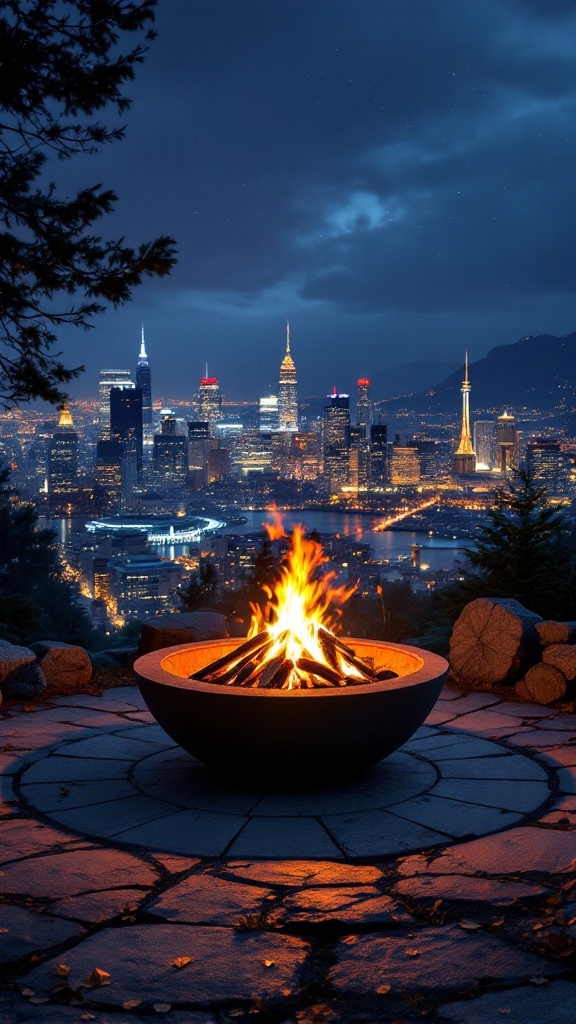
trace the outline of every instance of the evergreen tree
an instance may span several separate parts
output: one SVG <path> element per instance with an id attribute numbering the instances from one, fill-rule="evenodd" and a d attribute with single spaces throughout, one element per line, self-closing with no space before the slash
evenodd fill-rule
<path id="1" fill-rule="evenodd" d="M 180 592 L 179 597 L 188 612 L 202 607 L 214 607 L 218 588 L 218 576 L 216 568 L 212 562 L 200 562 L 199 572 L 192 575 L 186 588 Z"/>
<path id="2" fill-rule="evenodd" d="M 58 404 L 65 396 L 64 386 L 83 369 L 65 367 L 54 350 L 58 329 L 71 324 L 88 330 L 95 315 L 109 305 L 124 304 L 145 275 L 166 275 L 174 264 L 173 240 L 164 236 L 131 249 L 122 239 L 107 241 L 95 234 L 95 223 L 114 208 L 116 194 L 96 184 L 70 196 L 61 195 L 47 176 L 47 159 L 94 153 L 104 145 L 122 138 L 125 130 L 92 120 L 95 113 L 109 106 L 124 114 L 130 103 L 122 91 L 147 50 L 141 42 L 129 51 L 121 49 L 121 36 L 137 33 L 146 43 L 155 36 L 151 28 L 156 0 L 0 0 L 0 302 L 0 404 L 9 405 L 37 397 Z"/>

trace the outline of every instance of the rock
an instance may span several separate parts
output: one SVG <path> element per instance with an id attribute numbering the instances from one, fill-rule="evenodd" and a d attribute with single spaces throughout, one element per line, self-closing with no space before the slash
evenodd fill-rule
<path id="1" fill-rule="evenodd" d="M 576 644 L 555 644 L 547 647 L 543 653 L 543 661 L 559 670 L 569 682 L 573 682 L 576 678 Z"/>
<path id="2" fill-rule="evenodd" d="M 3 696 L 10 699 L 27 700 L 39 696 L 46 688 L 46 681 L 38 662 L 26 663 L 22 668 L 14 670 L 0 684 Z"/>
<path id="3" fill-rule="evenodd" d="M 542 647 L 546 647 L 552 644 L 566 644 L 572 642 L 576 639 L 576 622 L 558 622 L 551 620 L 546 620 L 536 624 L 536 628 Z"/>
<path id="4" fill-rule="evenodd" d="M 14 672 L 36 661 L 36 657 L 32 650 L 25 647 L 12 644 L 7 641 L 0 639 L 0 684 Z"/>
<path id="5" fill-rule="evenodd" d="M 159 617 L 151 621 L 144 623 L 138 647 L 139 656 L 153 651 L 180 644 L 224 638 L 228 636 L 224 615 L 209 610 L 175 614 Z"/>
<path id="6" fill-rule="evenodd" d="M 137 654 L 137 647 L 121 647 L 90 653 L 89 657 L 93 667 L 97 671 L 111 673 L 117 675 L 130 675 L 132 672 L 132 666 Z"/>
<path id="7" fill-rule="evenodd" d="M 458 682 L 489 685 L 514 683 L 539 659 L 540 645 L 536 627 L 542 618 L 512 599 L 481 598 L 468 603 L 455 623 L 450 643 L 450 662 L 453 674 Z"/>
<path id="8" fill-rule="evenodd" d="M 538 703 L 545 705 L 551 704 L 555 701 L 560 700 L 565 696 L 567 688 L 566 678 L 562 671 L 553 665 L 543 662 L 535 665 L 529 669 L 523 681 L 527 691 L 532 699 Z"/>
<path id="9" fill-rule="evenodd" d="M 55 686 L 70 691 L 88 683 L 92 676 L 92 665 L 88 653 L 81 647 L 57 641 L 45 640 L 31 644 L 31 649 L 36 655 L 46 681 L 49 687 Z"/>

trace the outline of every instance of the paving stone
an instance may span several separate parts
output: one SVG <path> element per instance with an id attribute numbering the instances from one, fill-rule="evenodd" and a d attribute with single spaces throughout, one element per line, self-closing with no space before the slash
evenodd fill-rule
<path id="1" fill-rule="evenodd" d="M 281 908 L 273 912 L 273 918 L 282 924 L 293 923 L 343 923 L 385 925 L 410 923 L 413 919 L 409 912 L 388 895 L 382 895 L 379 890 L 371 886 L 350 886 L 352 887 L 308 888 L 286 897 Z"/>
<path id="2" fill-rule="evenodd" d="M 15 752 L 0 753 L 0 773 L 4 776 L 13 775 L 17 773 L 24 762 L 22 752 L 20 751 L 13 751 Z"/>
<path id="3" fill-rule="evenodd" d="M 560 790 L 561 793 L 568 794 L 572 794 L 576 793 L 576 767 L 564 767 L 557 772 Z"/>
<path id="4" fill-rule="evenodd" d="M 576 715 L 573 714 L 569 715 L 555 715 L 550 720 L 550 725 L 555 730 L 571 732 L 576 736 Z M 537 728 L 546 728 L 546 723 L 539 724 Z"/>
<path id="5" fill-rule="evenodd" d="M 498 835 L 478 839 L 446 850 L 432 859 L 425 870 L 436 874 L 473 874 L 478 871 L 501 876 L 526 872 L 559 873 L 571 872 L 576 865 L 576 847 L 573 834 L 533 827 L 518 827 Z M 400 868 L 401 873 L 412 866 L 405 863 Z"/>
<path id="6" fill-rule="evenodd" d="M 516 717 L 522 719 L 544 719 L 550 716 L 550 709 L 542 706 L 530 704 L 525 702 L 517 703 L 510 701 L 505 701 L 499 706 L 506 715 Z"/>
<path id="7" fill-rule="evenodd" d="M 204 856 L 221 856 L 245 823 L 245 818 L 230 814 L 221 814 L 190 810 L 182 810 L 123 832 L 120 837 L 122 842 L 131 843 L 155 850 L 159 848 L 166 852 Z"/>
<path id="8" fill-rule="evenodd" d="M 308 944 L 299 939 L 274 933 L 239 933 L 229 929 L 195 926 L 158 924 L 100 931 L 66 953 L 66 962 L 70 969 L 69 982 L 74 988 L 97 967 L 110 972 L 110 984 L 104 988 L 91 990 L 90 997 L 95 1003 L 120 1004 L 131 999 L 141 999 L 144 1008 L 156 1002 L 177 1003 L 219 1003 L 226 1000 L 251 1000 L 257 995 L 267 1003 L 281 1000 L 283 991 L 297 991 L 302 967 L 308 951 Z M 34 969 L 26 978 L 26 986 L 38 991 L 48 991 L 54 984 L 53 971 L 58 961 L 51 960 Z M 174 959 L 190 955 L 192 961 L 179 971 L 173 965 Z M 265 960 L 274 962 L 267 969 Z"/>
<path id="9" fill-rule="evenodd" d="M 529 729 L 509 737 L 509 742 L 517 746 L 527 747 L 539 750 L 548 747 L 563 746 L 566 742 L 566 735 L 562 731 Z"/>
<path id="10" fill-rule="evenodd" d="M 546 754 L 539 755 L 543 761 L 555 767 L 556 765 L 572 766 L 576 765 L 576 745 L 572 745 L 547 751 Z"/>
<path id="11" fill-rule="evenodd" d="M 117 696 L 118 690 L 106 691 L 101 696 L 90 694 L 81 694 L 55 699 L 54 704 L 59 707 L 75 707 L 88 708 L 103 711 L 109 711 L 115 714 L 133 713 L 143 710 L 142 700 L 137 689 L 133 687 L 134 700 L 129 701 Z M 135 702 L 138 697 L 138 703 Z"/>
<path id="12" fill-rule="evenodd" d="M 263 792 L 258 790 L 232 787 L 226 785 L 205 766 L 178 748 L 174 748 L 149 757 L 135 766 L 133 775 L 134 783 L 148 795 L 164 801 L 174 802 L 176 795 L 180 807 L 238 815 L 247 814 L 262 798 Z"/>
<path id="13" fill-rule="evenodd" d="M 196 874 L 184 880 L 166 891 L 148 906 L 148 911 L 168 920 L 179 923 L 225 925 L 236 926 L 241 916 L 248 914 L 256 914 L 267 909 L 265 902 L 271 891 L 257 886 L 247 885 L 219 878 L 209 874 Z"/>
<path id="14" fill-rule="evenodd" d="M 431 790 L 429 794 L 464 800 L 484 806 L 498 807 L 504 810 L 527 813 L 534 810 L 549 798 L 550 791 L 547 783 L 542 782 L 502 781 L 498 780 L 462 779 L 443 779 Z"/>
<path id="15" fill-rule="evenodd" d="M 576 796 L 564 796 L 558 800 L 553 809 L 541 818 L 540 820 L 544 822 L 557 823 L 567 820 L 572 824 L 576 824 Z"/>
<path id="16" fill-rule="evenodd" d="M 438 1019 L 450 1024 L 496 1024 L 503 1021 L 516 1022 L 523 1024 L 550 1024 L 551 1019 L 556 1024 L 572 1024 L 576 1017 L 576 985 L 567 981 L 556 981 L 546 986 L 536 987 L 532 985 L 494 993 L 484 993 L 471 1000 L 458 1001 L 441 1006 L 437 1011 Z"/>
<path id="17" fill-rule="evenodd" d="M 91 892 L 69 897 L 65 897 L 50 904 L 51 911 L 63 917 L 72 918 L 91 923 L 102 923 L 123 913 L 126 907 L 136 908 L 149 894 L 141 889 L 126 888 Z"/>
<path id="18" fill-rule="evenodd" d="M 72 738 L 84 734 L 90 735 L 91 733 L 82 727 L 55 722 L 37 723 L 33 721 L 34 716 L 25 716 L 25 722 L 9 720 L 10 725 L 0 729 L 0 746 L 10 743 L 12 747 L 19 749 L 39 749 L 50 747 L 66 738 Z"/>
<path id="19" fill-rule="evenodd" d="M 424 795 L 394 807 L 394 814 L 411 821 L 427 827 L 440 829 L 451 837 L 478 836 L 507 827 L 521 820 L 521 816 L 510 812 L 504 812 L 498 808 L 485 807 L 454 799 L 447 799 L 432 795 Z"/>
<path id="20" fill-rule="evenodd" d="M 403 748 L 412 750 L 416 753 L 429 757 L 435 761 L 450 758 L 469 758 L 505 756 L 510 753 L 507 749 L 491 741 L 460 733 L 438 733 L 437 737 L 426 737 L 420 740 L 412 741 Z"/>
<path id="21" fill-rule="evenodd" d="M 356 865 L 310 860 L 288 860 L 255 862 L 245 861 L 228 861 L 225 869 L 236 877 L 245 878 L 271 885 L 278 885 L 290 887 L 336 885 L 342 886 L 357 885 L 369 885 L 382 879 L 383 875 L 379 868 L 369 865 Z"/>
<path id="22" fill-rule="evenodd" d="M 27 857 L 48 850 L 53 847 L 62 847 L 72 842 L 74 837 L 31 819 L 23 818 L 15 818 L 0 822 L 0 863 L 4 864 L 10 861 Z"/>
<path id="23" fill-rule="evenodd" d="M 65 785 L 54 783 L 33 783 L 21 785 L 22 793 L 26 800 L 45 814 L 57 810 L 66 810 L 103 802 L 104 797 L 110 801 L 133 795 L 139 795 L 139 791 L 125 779 L 115 779 L 104 782 L 70 782 Z"/>
<path id="24" fill-rule="evenodd" d="M 114 760 L 62 757 L 58 755 L 52 754 L 37 761 L 28 769 L 23 777 L 23 782 L 47 782 L 51 781 L 65 783 L 86 780 L 95 781 L 99 779 L 105 780 L 119 778 L 126 778 L 133 762 L 127 761 Z"/>
<path id="25" fill-rule="evenodd" d="M 458 716 L 454 704 L 451 703 L 445 706 L 436 707 L 431 711 L 426 720 L 426 725 L 431 726 L 441 725 L 453 721 Z"/>
<path id="26" fill-rule="evenodd" d="M 25 894 L 34 897 L 52 898 L 76 895 L 90 891 L 106 890 L 112 887 L 152 886 L 157 879 L 157 874 L 150 866 L 131 854 L 112 849 L 90 848 L 92 849 L 50 854 L 36 858 L 32 861 L 13 861 L 3 866 L 3 889 L 9 893 Z"/>
<path id="27" fill-rule="evenodd" d="M 146 1022 L 150 1024 L 151 1019 L 164 1020 L 169 1024 L 218 1024 L 224 1019 L 202 1011 L 172 1010 L 163 1016 L 140 1015 L 135 1009 L 127 1018 L 126 1012 L 105 1010 L 95 1007 L 88 1011 L 78 1007 L 68 1007 L 55 1004 L 35 1005 L 28 1002 L 18 995 L 0 992 L 0 1024 L 80 1024 L 84 1020 L 90 1020 L 95 1024 L 127 1024 L 127 1022 Z M 91 1016 L 85 1016 L 89 1012 Z"/>
<path id="28" fill-rule="evenodd" d="M 159 862 L 172 874 L 179 874 L 185 871 L 191 870 L 200 863 L 199 858 L 188 858 L 160 853 L 152 853 L 155 860 Z"/>
<path id="29" fill-rule="evenodd" d="M 319 822 L 315 818 L 262 817 L 249 820 L 236 838 L 227 852 L 230 857 L 298 857 L 303 851 L 310 857 L 337 859 L 342 858 L 342 853 Z"/>
<path id="30" fill-rule="evenodd" d="M 501 698 L 492 693 L 472 692 L 471 693 L 463 694 L 461 700 L 461 706 L 463 711 L 467 712 L 473 710 L 483 709 L 500 703 Z"/>
<path id="31" fill-rule="evenodd" d="M 520 780 L 539 780 L 547 782 L 547 775 L 543 768 L 525 756 L 512 754 L 507 757 L 452 759 L 441 767 L 442 778 L 481 779 Z"/>
<path id="32" fill-rule="evenodd" d="M 452 723 L 452 728 L 457 728 L 468 729 L 473 732 L 477 733 L 492 732 L 503 729 L 509 729 L 511 733 L 517 728 L 518 724 L 517 719 L 512 716 L 508 716 L 501 711 L 488 709 L 489 710 L 478 710 L 462 716 Z"/>
<path id="33" fill-rule="evenodd" d="M 350 936 L 340 942 L 337 948 L 338 963 L 329 971 L 328 980 L 338 992 L 350 994 L 374 993 L 383 982 L 392 986 L 392 992 L 410 989 L 463 989 L 484 979 L 499 981 L 521 981 L 533 975 L 552 976 L 561 972 L 563 968 L 533 954 L 518 950 L 496 936 L 482 931 L 468 932 L 456 926 L 423 928 L 409 937 L 405 933 L 379 937 L 369 936 Z"/>
<path id="34" fill-rule="evenodd" d="M 494 880 L 458 875 L 416 875 L 410 878 L 403 879 L 395 885 L 393 891 L 401 895 L 416 898 L 426 898 L 463 901 L 484 902 L 496 906 L 513 906 L 517 900 L 526 898 L 551 894 L 552 890 L 536 883 Z"/>
<path id="35" fill-rule="evenodd" d="M 386 811 L 367 811 L 362 813 L 339 816 L 331 816 L 326 819 L 327 829 L 348 856 L 382 856 L 446 843 L 448 836 L 416 824 L 410 823 Z"/>
<path id="36" fill-rule="evenodd" d="M 82 928 L 70 922 L 25 908 L 9 905 L 3 901 L 0 905 L 0 964 L 6 964 L 17 960 L 34 952 L 41 952 L 68 940 L 79 937 L 85 932 Z"/>
<path id="37" fill-rule="evenodd" d="M 116 733 L 117 736 L 137 740 L 141 742 L 150 743 L 156 746 L 173 746 L 174 742 L 168 735 L 161 726 L 154 722 L 154 724 L 138 726 L 134 724 L 127 727 Z"/>
<path id="38" fill-rule="evenodd" d="M 59 750 L 59 755 L 68 757 L 98 759 L 100 758 L 124 760 L 128 758 L 138 759 L 147 756 L 148 746 L 134 737 L 120 736 L 113 734 L 105 734 L 68 744 L 63 744 Z M 158 742 L 158 746 L 164 745 Z"/>
<path id="39" fill-rule="evenodd" d="M 50 815 L 53 819 L 71 829 L 101 838 L 122 837 L 126 831 L 132 830 L 137 826 L 144 825 L 162 818 L 172 813 L 174 809 L 173 805 L 163 803 L 143 795 L 136 791 L 136 795 L 68 810 L 53 810 Z"/>

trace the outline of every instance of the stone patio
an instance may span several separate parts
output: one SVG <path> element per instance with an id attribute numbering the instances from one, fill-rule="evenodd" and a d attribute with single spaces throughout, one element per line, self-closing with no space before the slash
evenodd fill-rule
<path id="1" fill-rule="evenodd" d="M 218 778 L 175 745 L 152 720 L 135 687 L 54 700 L 50 706 L 14 709 L 0 721 L 1 816 L 0 821 L 0 908 L 0 1024 L 143 1021 L 157 1016 L 183 1024 L 380 1021 L 476 1024 L 504 1019 L 529 1024 L 566 1024 L 576 1019 L 576 717 L 535 706 L 501 701 L 493 695 L 446 689 L 424 727 L 401 749 L 366 775 L 334 788 L 273 792 L 263 779 L 259 791 Z"/>

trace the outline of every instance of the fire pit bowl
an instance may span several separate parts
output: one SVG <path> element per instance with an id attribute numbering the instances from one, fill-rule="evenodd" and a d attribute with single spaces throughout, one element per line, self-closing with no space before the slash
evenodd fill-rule
<path id="1" fill-rule="evenodd" d="M 317 690 L 266 690 L 211 684 L 187 677 L 238 647 L 242 641 L 231 639 L 165 648 L 140 657 L 133 665 L 139 687 L 150 712 L 173 740 L 199 760 L 226 773 L 232 781 L 239 775 L 257 775 L 268 780 L 273 776 L 321 778 L 348 776 L 380 761 L 405 743 L 424 721 L 437 700 L 449 669 L 446 660 L 425 650 L 398 644 L 346 638 L 346 642 L 359 657 L 372 657 L 376 666 L 397 672 L 399 678 L 359 685 Z"/>

